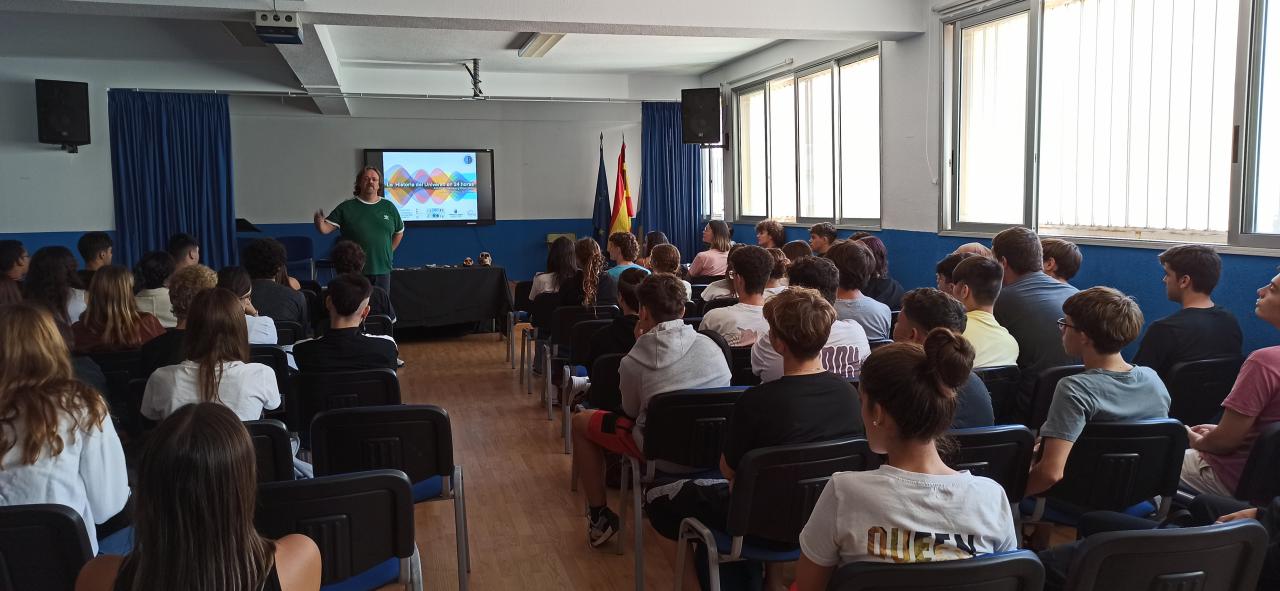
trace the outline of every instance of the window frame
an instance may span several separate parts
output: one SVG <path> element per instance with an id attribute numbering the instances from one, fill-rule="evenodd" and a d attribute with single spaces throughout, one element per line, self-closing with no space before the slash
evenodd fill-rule
<path id="1" fill-rule="evenodd" d="M 1273 0 L 1241 0 L 1236 80 L 1235 112 L 1233 120 L 1233 148 L 1228 235 L 1228 245 L 1252 248 L 1280 249 L 1280 235 L 1253 232 L 1257 197 L 1259 132 L 1261 110 L 1262 68 L 1267 4 Z"/>
<path id="2" fill-rule="evenodd" d="M 833 90 L 835 95 L 833 124 L 835 129 L 833 136 L 835 155 L 835 198 L 836 226 L 843 228 L 880 230 L 882 225 L 884 202 L 884 116 L 883 99 L 884 77 L 884 61 L 880 45 L 876 44 L 832 61 L 835 74 L 833 81 Z M 877 152 L 879 156 L 877 166 L 880 173 L 877 185 L 877 196 L 879 216 L 874 218 L 850 218 L 844 216 L 843 205 L 843 172 L 844 154 L 842 138 L 840 131 L 843 125 L 840 67 L 874 57 L 879 57 L 879 65 L 877 69 Z"/>
<path id="3" fill-rule="evenodd" d="M 700 144 L 698 147 L 702 161 L 702 168 L 707 172 L 718 166 L 721 170 L 721 181 L 718 186 L 711 182 L 709 174 L 705 174 L 699 187 L 707 190 L 707 204 L 708 208 L 701 217 L 701 222 L 704 224 L 714 220 L 726 221 L 730 214 L 724 207 L 725 203 L 724 174 L 724 156 L 728 147 L 723 143 L 718 144 Z M 717 200 L 721 203 L 721 218 L 714 217 L 715 204 Z M 712 152 L 715 148 L 721 150 L 721 159 L 717 162 L 712 159 Z"/>

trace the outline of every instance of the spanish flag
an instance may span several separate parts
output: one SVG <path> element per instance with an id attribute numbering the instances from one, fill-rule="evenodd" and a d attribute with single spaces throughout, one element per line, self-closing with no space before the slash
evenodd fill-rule
<path id="1" fill-rule="evenodd" d="M 610 229 L 610 234 L 631 231 L 631 218 L 636 215 L 636 209 L 630 193 L 626 169 L 625 156 L 626 145 L 624 140 L 618 158 L 614 198 Z"/>

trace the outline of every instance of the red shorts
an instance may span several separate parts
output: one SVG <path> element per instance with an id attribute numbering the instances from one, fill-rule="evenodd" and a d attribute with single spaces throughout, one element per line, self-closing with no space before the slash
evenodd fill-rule
<path id="1" fill-rule="evenodd" d="M 621 454 L 640 459 L 644 457 L 632 436 L 633 420 L 623 415 L 604 411 L 592 411 L 586 435 L 587 439 L 610 452 Z"/>

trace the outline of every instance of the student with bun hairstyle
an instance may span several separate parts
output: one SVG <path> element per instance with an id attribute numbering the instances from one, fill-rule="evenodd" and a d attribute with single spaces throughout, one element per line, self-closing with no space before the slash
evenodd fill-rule
<path id="1" fill-rule="evenodd" d="M 764 293 L 767 300 L 786 290 L 788 286 L 787 279 L 787 271 L 791 263 L 784 251 L 780 248 L 773 247 L 765 249 L 773 258 L 774 264 L 765 287 Z"/>
<path id="2" fill-rule="evenodd" d="M 1017 549 L 1018 542 L 1009 503 L 1001 486 L 992 480 L 949 468 L 939 455 L 937 441 L 951 424 L 957 405 L 955 390 L 968 380 L 974 353 L 972 347 L 961 337 L 944 328 L 934 328 L 922 344 L 896 343 L 875 350 L 863 365 L 860 384 L 862 420 L 871 449 L 888 457 L 878 470 L 835 473 L 823 491 L 800 537 L 802 553 L 796 572 L 796 588 L 800 591 L 824 591 L 836 567 L 855 561 L 908 562 L 952 560 Z"/>

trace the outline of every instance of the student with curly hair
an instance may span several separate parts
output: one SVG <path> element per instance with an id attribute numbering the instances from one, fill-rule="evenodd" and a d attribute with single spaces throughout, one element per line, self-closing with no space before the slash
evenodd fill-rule
<path id="1" fill-rule="evenodd" d="M 640 246 L 635 236 L 628 232 L 616 232 L 609 236 L 607 249 L 610 260 L 614 262 L 614 266 L 607 271 L 616 282 L 621 273 L 629 269 L 635 268 L 648 272 L 649 270 L 635 262 L 639 255 Z"/>
<path id="2" fill-rule="evenodd" d="M 568 306 L 591 306 L 616 304 L 616 281 L 604 269 L 604 260 L 597 242 L 592 238 L 581 238 L 575 244 L 574 254 L 578 269 L 571 278 L 560 285 L 561 305 Z"/>

